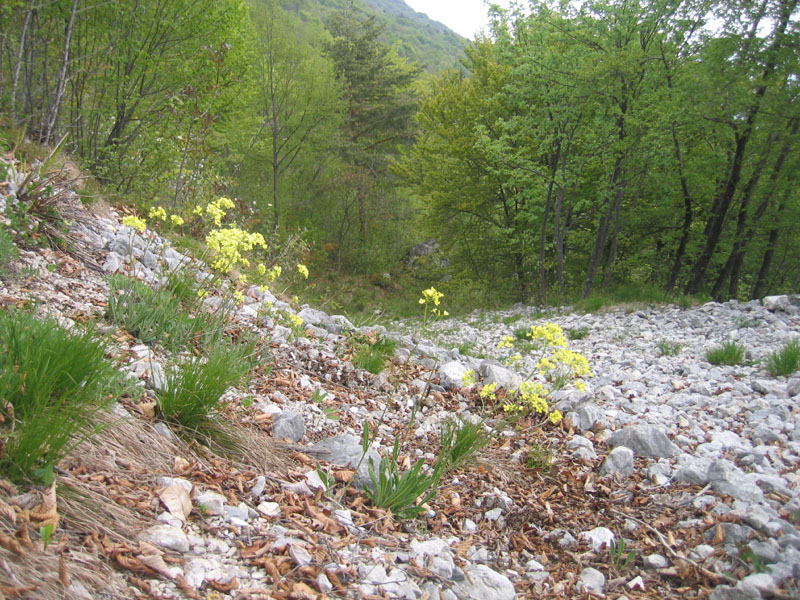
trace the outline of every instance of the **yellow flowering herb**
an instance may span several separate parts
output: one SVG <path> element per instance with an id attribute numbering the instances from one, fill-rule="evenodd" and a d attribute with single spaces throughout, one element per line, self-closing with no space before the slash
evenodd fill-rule
<path id="1" fill-rule="evenodd" d="M 266 273 L 266 267 L 263 263 L 259 263 L 256 268 L 256 271 L 257 275 L 262 276 Z"/>
<path id="2" fill-rule="evenodd" d="M 297 269 L 300 274 L 305 278 L 307 279 L 309 276 L 309 272 L 306 266 L 302 264 L 297 264 Z"/>
<path id="3" fill-rule="evenodd" d="M 174 214 L 170 216 L 170 219 L 173 225 L 178 227 L 183 225 L 184 224 L 184 220 L 181 216 Z"/>
<path id="4" fill-rule="evenodd" d="M 554 424 L 558 424 L 563 418 L 563 416 L 560 412 L 560 411 L 556 409 L 556 410 L 552 411 L 549 416 L 550 421 Z"/>
<path id="5" fill-rule="evenodd" d="M 280 265 L 276 265 L 271 268 L 267 274 L 268 282 L 272 282 L 280 276 L 282 272 L 282 269 Z"/>
<path id="6" fill-rule="evenodd" d="M 477 377 L 475 371 L 472 369 L 468 369 L 462 377 L 462 383 L 465 387 L 469 387 L 477 382 Z"/>
<path id="7" fill-rule="evenodd" d="M 419 304 L 432 304 L 435 306 L 439 306 L 441 300 L 444 294 L 438 291 L 432 287 L 422 291 L 422 296 L 419 300 Z"/>
<path id="8" fill-rule="evenodd" d="M 291 324 L 295 327 L 300 327 L 303 323 L 303 319 L 296 314 L 290 314 L 289 316 L 289 320 Z"/>
<path id="9" fill-rule="evenodd" d="M 233 296 L 236 301 L 236 302 L 241 304 L 245 302 L 245 296 L 238 290 L 233 293 Z"/>
<path id="10" fill-rule="evenodd" d="M 504 336 L 498 344 L 498 349 L 508 348 L 512 348 L 514 344 L 514 338 L 511 336 Z"/>
<path id="11" fill-rule="evenodd" d="M 167 216 L 166 210 L 162 207 L 153 207 L 149 210 L 148 217 L 162 220 L 166 222 Z"/>
<path id="12" fill-rule="evenodd" d="M 144 220 L 132 215 L 122 218 L 122 224 L 140 232 L 141 233 L 145 231 L 146 227 L 146 223 Z"/>
<path id="13" fill-rule="evenodd" d="M 215 252 L 215 259 L 211 267 L 222 272 L 227 272 L 237 264 L 249 264 L 247 260 L 242 256 L 242 252 L 248 251 L 258 246 L 266 249 L 266 243 L 261 233 L 249 233 L 234 226 L 229 228 L 211 230 L 206 237 L 206 245 Z"/>

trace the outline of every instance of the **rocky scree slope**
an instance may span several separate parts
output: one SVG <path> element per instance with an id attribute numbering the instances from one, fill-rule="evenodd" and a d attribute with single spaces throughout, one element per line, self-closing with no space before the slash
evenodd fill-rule
<path id="1" fill-rule="evenodd" d="M 690 309 L 666 307 L 583 315 L 525 307 L 441 321 L 431 327 L 429 339 L 416 341 L 403 323 L 394 334 L 376 326 L 359 334 L 394 336 L 401 341 L 394 367 L 376 377 L 351 365 L 347 340 L 354 328 L 346 319 L 304 307 L 299 310 L 253 287 L 233 317 L 239 326 L 258 332 L 271 351 L 270 372 L 255 373 L 247 390 L 228 390 L 223 416 L 251 434 L 254 445 L 263 445 L 264 460 L 225 459 L 179 440 L 167 426 L 153 419 L 152 400 L 172 357 L 157 345 L 147 346 L 107 323 L 117 363 L 138 385 L 136 394 L 120 399 L 101 437 L 76 449 L 58 468 L 61 543 L 44 547 L 32 530 L 30 547 L 18 549 L 6 539 L 22 533 L 15 515 L 41 496 L 2 484 L 2 499 L 12 513 L 1 514 L 0 577 L 5 596 L 89 598 L 586 598 L 797 598 L 800 552 L 798 477 L 800 454 L 799 378 L 770 378 L 759 364 L 717 368 L 705 362 L 705 350 L 723 340 L 737 339 L 758 359 L 799 334 L 798 298 L 783 297 L 745 304 L 710 304 Z M 346 479 L 358 464 L 363 423 L 379 433 L 370 452 L 385 452 L 399 435 L 406 440 L 401 459 L 435 458 L 441 424 L 452 415 L 479 417 L 484 413 L 476 388 L 462 388 L 461 375 L 468 367 L 480 373 L 480 384 L 515 385 L 530 366 L 523 357 L 516 372 L 493 360 L 498 342 L 515 329 L 547 320 L 587 334 L 570 345 L 588 357 L 595 376 L 586 390 L 563 392 L 553 400 L 567 417 L 558 428 L 508 428 L 477 461 L 444 479 L 427 513 L 417 521 L 399 522 L 384 510 L 372 508 L 354 488 L 338 501 L 326 495 L 314 466 L 321 460 L 337 478 Z M 192 262 L 151 231 L 141 235 L 122 226 L 113 211 L 102 217 L 86 214 L 72 201 L 72 256 L 48 249 L 22 250 L 15 275 L 0 282 L 2 305 L 31 305 L 68 327 L 88 319 L 104 319 L 110 272 L 133 270 L 155 286 L 166 270 Z M 533 451 L 552 452 L 553 464 L 525 469 L 525 458 Z M 304 334 L 295 336 L 280 315 L 296 313 L 305 320 Z M 661 356 L 659 340 L 682 346 L 676 356 Z M 446 348 L 466 345 L 488 357 L 481 360 Z M 1 188 L 6 200 L 13 202 L 13 181 Z M 416 403 L 423 405 L 412 425 L 410 416 Z M 355 479 L 366 482 L 363 462 Z"/>

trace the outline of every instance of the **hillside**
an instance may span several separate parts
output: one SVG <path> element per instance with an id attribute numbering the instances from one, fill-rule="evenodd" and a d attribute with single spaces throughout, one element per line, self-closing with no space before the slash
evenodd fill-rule
<path id="1" fill-rule="evenodd" d="M 431 19 L 426 15 L 415 11 L 401 0 L 358 0 L 355 5 L 358 12 L 377 16 L 386 26 L 385 41 L 393 45 L 401 56 L 410 58 L 421 64 L 429 72 L 437 72 L 458 66 L 463 47 L 467 40 L 451 30 L 443 24 Z M 310 0 L 288 1 L 281 3 L 285 9 L 296 13 L 307 20 L 319 20 L 324 22 L 331 12 L 342 9 L 347 5 L 347 0 Z"/>
<path id="2" fill-rule="evenodd" d="M 0 329 L 22 322 L 16 337 L 0 335 L 0 371 L 4 441 L 0 462 L 8 475 L 20 467 L 7 457 L 27 435 L 52 440 L 69 405 L 40 413 L 29 429 L 29 408 L 8 391 L 26 393 L 54 381 L 86 391 L 91 381 L 58 376 L 64 364 L 80 364 L 85 355 L 70 351 L 75 340 L 95 336 L 111 369 L 125 376 L 124 390 L 101 397 L 106 407 L 81 420 L 104 425 L 55 460 L 45 444 L 28 444 L 28 454 L 51 468 L 49 486 L 0 477 L 0 589 L 5 597 L 42 600 L 152 598 L 238 600 L 357 598 L 492 600 L 612 598 L 718 600 L 798 597 L 797 566 L 800 562 L 800 422 L 797 365 L 785 376 L 771 375 L 768 357 L 800 331 L 800 297 L 782 296 L 746 303 L 709 303 L 698 307 L 644 306 L 585 315 L 518 305 L 508 311 L 403 325 L 405 333 L 352 325 L 347 319 L 285 301 L 262 288 L 217 278 L 202 261 L 180 253 L 145 222 L 97 203 L 89 211 L 55 175 L 41 181 L 12 157 L 0 157 L 0 214 L 14 216 L 15 208 L 35 200 L 22 225 L 3 220 L 6 259 L 13 234 L 15 259 L 0 263 Z M 257 358 L 238 384 L 216 386 L 197 429 L 182 427 L 190 411 L 169 414 L 167 399 L 189 389 L 207 397 L 204 374 L 230 349 L 233 357 L 250 338 Z M 551 383 L 533 373 L 551 347 L 555 362 L 585 356 L 594 374 L 571 367 L 565 387 L 545 394 L 564 417 L 543 419 L 532 412 L 509 424 L 504 406 Z M 35 327 L 27 312 L 67 336 L 60 354 L 14 342 Z M 223 336 L 210 345 L 207 330 L 198 330 L 176 345 L 179 328 L 224 310 Z M 748 361 L 734 364 L 712 362 L 710 351 L 727 339 L 748 350 Z M 361 353 L 390 339 L 396 343 L 384 367 L 365 369 Z M 196 303 L 191 317 L 178 303 L 172 315 L 150 293 Z M 426 315 L 447 304 L 433 288 L 421 292 Z M 21 352 L 25 360 L 44 355 L 47 369 L 33 370 L 12 358 Z M 374 496 L 364 456 L 375 459 Z M 123 324 L 125 309 L 144 317 Z"/>

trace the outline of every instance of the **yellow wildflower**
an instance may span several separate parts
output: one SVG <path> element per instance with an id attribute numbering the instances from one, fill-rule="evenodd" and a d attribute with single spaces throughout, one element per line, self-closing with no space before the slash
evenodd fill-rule
<path id="1" fill-rule="evenodd" d="M 305 278 L 307 279 L 309 276 L 309 272 L 306 266 L 302 264 L 297 264 L 297 269 L 300 274 Z"/>
<path id="2" fill-rule="evenodd" d="M 174 214 L 170 216 L 170 219 L 173 225 L 177 226 L 181 226 L 184 224 L 184 220 L 181 216 Z"/>
<path id="3" fill-rule="evenodd" d="M 122 224 L 136 230 L 140 232 L 144 232 L 146 228 L 146 223 L 144 220 L 132 215 L 122 218 Z"/>
<path id="4" fill-rule="evenodd" d="M 161 219 L 162 221 L 166 221 L 167 215 L 166 210 L 162 207 L 153 207 L 149 210 L 148 217 L 153 218 Z"/>
<path id="5" fill-rule="evenodd" d="M 556 409 L 556 410 L 552 411 L 549 416 L 549 419 L 553 424 L 557 424 L 562 420 L 563 416 L 560 412 L 560 411 Z"/>

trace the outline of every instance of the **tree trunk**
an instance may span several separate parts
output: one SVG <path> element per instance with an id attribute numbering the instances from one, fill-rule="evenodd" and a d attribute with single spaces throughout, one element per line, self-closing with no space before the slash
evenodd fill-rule
<path id="1" fill-rule="evenodd" d="M 712 213 L 706 227 L 707 234 L 705 246 L 691 268 L 691 278 L 686 287 L 686 294 L 697 294 L 703 284 L 708 266 L 720 240 L 725 218 L 734 198 L 740 179 L 745 156 L 745 152 L 753 131 L 756 118 L 760 112 L 761 102 L 767 89 L 767 84 L 777 65 L 776 54 L 783 44 L 783 37 L 791 15 L 799 0 L 783 3 L 781 17 L 774 33 L 774 38 L 767 52 L 768 58 L 761 76 L 761 82 L 755 91 L 755 97 L 748 111 L 742 131 L 735 134 L 735 148 L 731 167 L 724 186 L 717 194 L 713 203 Z"/>
<path id="2" fill-rule="evenodd" d="M 17 55 L 17 60 L 14 69 L 14 73 L 12 79 L 12 87 L 10 103 L 10 117 L 13 125 L 16 121 L 16 100 L 19 77 L 23 59 L 26 42 L 26 35 L 33 15 L 35 11 L 34 6 L 36 0 L 31 0 L 28 10 L 27 10 L 20 38 L 19 47 Z"/>
<path id="3" fill-rule="evenodd" d="M 64 47 L 62 54 L 62 62 L 58 76 L 55 97 L 48 116 L 47 121 L 42 138 L 44 144 L 50 143 L 52 137 L 63 96 L 66 87 L 67 73 L 67 69 L 69 62 L 71 39 L 79 0 L 74 0 L 67 25 L 66 24 Z"/>

